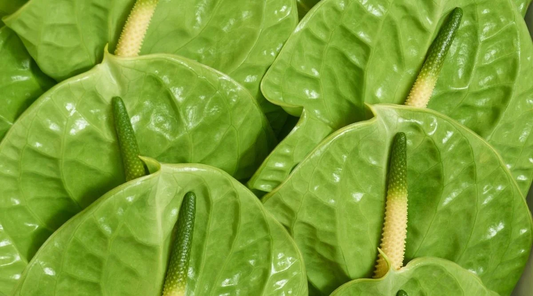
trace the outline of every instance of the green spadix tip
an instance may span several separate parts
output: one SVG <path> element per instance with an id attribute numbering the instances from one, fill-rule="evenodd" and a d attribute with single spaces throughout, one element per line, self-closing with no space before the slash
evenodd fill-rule
<path id="1" fill-rule="evenodd" d="M 146 175 L 147 173 L 144 162 L 139 158 L 140 152 L 133 128 L 125 105 L 123 101 L 120 97 L 113 97 L 112 101 L 114 122 L 117 135 L 120 152 L 122 158 L 126 180 L 129 181 Z"/>
<path id="2" fill-rule="evenodd" d="M 437 82 L 445 60 L 460 25 L 463 14 L 463 10 L 460 8 L 455 8 L 443 25 L 434 41 L 429 49 L 426 59 L 405 103 L 406 105 L 415 107 L 424 108 L 428 105 Z"/>
<path id="3" fill-rule="evenodd" d="M 173 243 L 171 247 L 171 251 L 169 264 L 167 271 L 162 296 L 181 296 L 185 295 L 187 287 L 187 278 L 193 239 L 194 227 L 196 211 L 196 195 L 192 192 L 188 192 L 184 197 L 180 208 L 176 225 L 176 235 Z"/>

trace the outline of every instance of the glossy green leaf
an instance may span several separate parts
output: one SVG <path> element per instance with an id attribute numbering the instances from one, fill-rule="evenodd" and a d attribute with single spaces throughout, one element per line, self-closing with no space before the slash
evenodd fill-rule
<path id="1" fill-rule="evenodd" d="M 529 6 L 530 6 L 531 2 L 531 0 L 514 0 L 520 12 L 523 16 L 525 16 Z"/>
<path id="2" fill-rule="evenodd" d="M 24 47 L 21 41 L 13 31 L 6 27 L 0 28 L 0 63 L 1 67 L 0 74 L 0 142 L 14 122 L 20 115 L 36 98 L 53 85 L 53 81 L 41 72 Z"/>
<path id="3" fill-rule="evenodd" d="M 499 296 L 498 294 L 485 288 L 478 277 L 454 263 L 446 260 L 435 258 L 427 257 L 413 260 L 406 266 L 399 271 L 391 270 L 384 278 L 376 279 L 361 279 L 352 281 L 342 286 L 330 295 L 333 296 L 351 296 L 356 295 L 360 296 L 391 295 L 395 295 L 400 290 L 404 290 L 409 296 L 413 295 L 438 296 Z"/>
<path id="4" fill-rule="evenodd" d="M 282 185 L 263 198 L 265 206 L 291 233 L 303 254 L 310 283 L 324 296 L 351 279 L 367 278 L 372 276 L 381 234 L 384 213 L 386 182 L 386 174 L 390 143 L 397 132 L 404 132 L 407 136 L 407 152 L 409 200 L 406 262 L 419 257 L 437 257 L 450 260 L 477 274 L 488 288 L 507 296 L 518 280 L 527 260 L 532 241 L 532 224 L 529 210 L 514 180 L 496 152 L 482 139 L 456 122 L 434 111 L 394 105 L 374 105 L 374 119 L 345 127 L 332 135 L 320 145 L 299 165 Z"/>
<path id="5" fill-rule="evenodd" d="M 297 10 L 293 0 L 263 0 L 259 1 L 239 0 L 209 0 L 205 1 L 191 0 L 170 0 L 160 2 L 146 37 L 141 54 L 154 53 L 173 53 L 193 59 L 226 73 L 247 88 L 257 99 L 275 131 L 280 130 L 286 119 L 287 114 L 277 106 L 265 100 L 259 89 L 260 82 L 267 70 L 271 65 L 283 45 L 295 28 L 297 23 Z"/>
<path id="6" fill-rule="evenodd" d="M 102 61 L 105 46 L 109 43 L 111 50 L 115 47 L 126 19 L 135 0 L 84 0 L 80 1 L 62 0 L 30 0 L 26 5 L 4 20 L 7 26 L 11 27 L 21 38 L 29 53 L 35 60 L 44 73 L 59 81 L 86 71 Z"/>
<path id="7" fill-rule="evenodd" d="M 269 151 L 273 136 L 267 121 L 249 92 L 227 76 L 193 61 L 171 55 L 154 55 L 135 58 L 118 58 L 108 54 L 103 63 L 86 73 L 60 83 L 42 96 L 20 117 L 0 145 L 0 247 L 0 256 L 4 263 L 0 271 L 0 292 L 8 291 L 28 260 L 33 256 L 43 241 L 68 219 L 89 205 L 98 197 L 125 181 L 112 115 L 111 98 L 117 95 L 123 98 L 136 134 L 141 153 L 165 162 L 176 163 L 203 163 L 220 168 L 241 180 L 249 177 Z"/>
<path id="8" fill-rule="evenodd" d="M 158 53 L 174 53 L 200 62 L 229 75 L 248 89 L 256 98 L 275 129 L 280 130 L 287 116 L 281 108 L 266 101 L 259 90 L 259 84 L 264 74 L 297 24 L 297 9 L 293 0 L 265 0 L 259 1 L 237 0 L 168 0 L 159 2 L 143 44 L 141 54 Z M 102 57 L 101 53 L 106 43 L 116 44 L 118 34 L 133 3 L 132 0 L 109 1 L 105 0 L 32 0 L 28 5 L 7 20 L 7 24 L 12 28 L 24 39 L 29 51 L 46 74 L 58 79 L 64 79 L 86 70 L 99 62 Z"/>
<path id="9" fill-rule="evenodd" d="M 442 0 L 434 1 L 416 0 L 322 0 L 301 22 L 264 78 L 261 89 L 267 98 L 297 116 L 305 108 L 307 120 L 333 130 L 365 118 L 363 102 L 403 104 L 423 62 L 430 45 L 450 11 L 456 7 L 462 7 L 464 14 L 462 22 L 444 65 L 433 96 L 428 107 L 454 118 L 487 140 L 501 154 L 524 194 L 529 188 L 533 174 L 533 55 L 533 45 L 522 18 L 513 2 L 505 0 Z M 271 157 L 275 162 L 265 162 L 255 178 L 259 182 L 249 185 L 255 189 L 264 188 L 266 183 L 279 185 L 290 172 L 286 169 L 281 173 L 280 167 L 291 168 L 302 159 L 293 158 L 295 142 L 299 143 L 298 149 L 311 151 L 321 140 L 317 132 L 314 142 L 299 142 L 298 138 L 316 133 L 303 121 L 299 129 L 278 146 Z M 273 179 L 274 171 L 281 177 Z"/>
<path id="10" fill-rule="evenodd" d="M 307 296 L 307 285 L 303 261 L 294 242 L 280 224 L 264 210 L 258 199 L 241 184 L 222 171 L 204 165 L 161 165 L 160 170 L 148 176 L 125 184 L 107 193 L 90 207 L 69 221 L 45 243 L 30 263 L 13 295 L 30 296 L 71 296 L 74 291 L 79 295 L 126 295 L 160 296 L 162 289 L 169 253 L 173 228 L 176 222 L 180 205 L 186 192 L 193 191 L 197 195 L 195 223 L 188 276 L 188 295 L 286 295 Z"/>

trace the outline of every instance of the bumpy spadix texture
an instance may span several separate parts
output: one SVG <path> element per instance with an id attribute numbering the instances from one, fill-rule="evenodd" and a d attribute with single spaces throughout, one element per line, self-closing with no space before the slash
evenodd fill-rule
<path id="1" fill-rule="evenodd" d="M 428 52 L 426 59 L 405 103 L 407 105 L 415 107 L 423 108 L 427 107 L 438 79 L 441 70 L 448 52 L 460 25 L 463 14 L 462 8 L 455 8 L 439 32 L 436 39 L 433 42 Z"/>
<path id="2" fill-rule="evenodd" d="M 169 265 L 167 271 L 164 285 L 163 296 L 185 296 L 187 280 L 187 275 L 189 264 L 193 238 L 196 209 L 196 195 L 189 191 L 185 196 L 181 205 L 176 226 L 176 236 L 172 245 Z"/>
<path id="3" fill-rule="evenodd" d="M 122 159 L 126 178 L 126 182 L 146 175 L 145 165 L 139 157 L 140 153 L 138 145 L 132 125 L 125 105 L 123 101 L 120 97 L 114 97 L 112 100 L 114 121 Z"/>
<path id="4" fill-rule="evenodd" d="M 148 28 L 158 3 L 158 0 L 138 0 L 135 4 L 127 20 L 120 37 L 115 53 L 117 56 L 128 57 L 134 57 L 139 55 Z"/>
<path id="5" fill-rule="evenodd" d="M 390 166 L 388 174 L 386 207 L 385 218 L 382 236 L 381 249 L 389 259 L 392 268 L 397 270 L 402 268 L 405 251 L 405 245 L 407 233 L 408 197 L 407 181 L 406 142 L 406 135 L 403 133 L 398 133 L 395 137 L 392 144 L 391 153 Z M 379 253 L 374 277 L 379 278 L 385 275 L 389 269 L 388 265 L 383 256 Z"/>

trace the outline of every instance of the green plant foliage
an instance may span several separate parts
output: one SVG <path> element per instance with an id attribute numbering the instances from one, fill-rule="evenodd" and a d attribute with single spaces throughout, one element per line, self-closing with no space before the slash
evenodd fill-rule
<path id="1" fill-rule="evenodd" d="M 531 0 L 514 0 L 520 12 L 523 16 L 525 16 L 529 6 L 530 6 Z"/>
<path id="2" fill-rule="evenodd" d="M 123 26 L 135 0 L 97 0 L 91 1 L 83 0 L 79 1 L 61 0 L 31 0 L 26 5 L 4 20 L 7 26 L 13 29 L 21 38 L 28 51 L 45 74 L 59 81 L 63 80 L 86 71 L 102 61 L 104 54 L 104 48 L 109 42 L 111 50 L 115 48 Z"/>
<path id="3" fill-rule="evenodd" d="M 259 84 L 264 74 L 297 24 L 297 9 L 293 0 L 250 1 L 246 0 L 209 0 L 200 2 L 196 0 L 169 0 L 160 2 L 156 10 L 142 47 L 141 54 L 158 53 L 174 53 L 200 62 L 227 74 L 247 88 L 256 98 L 275 129 L 280 130 L 288 116 L 279 107 L 266 101 L 260 93 Z M 101 61 L 105 44 L 109 42 L 114 50 L 119 35 L 134 1 L 130 0 L 111 1 L 107 0 L 42 0 L 38 1 L 34 0 L 5 21 L 6 23 L 22 37 L 28 50 L 45 73 L 59 80 L 67 78 L 87 70 Z"/>
<path id="4" fill-rule="evenodd" d="M 124 182 L 125 178 L 113 121 L 111 99 L 115 96 L 122 96 L 134 128 L 141 153 L 165 162 L 178 163 L 203 163 L 220 168 L 240 179 L 248 178 L 267 154 L 273 141 L 273 135 L 264 116 L 249 92 L 227 76 L 188 59 L 163 54 L 134 58 L 118 58 L 108 54 L 103 63 L 86 73 L 60 83 L 40 97 L 18 120 L 0 144 L 0 243 L 0 258 L 7 258 L 0 271 L 0 291 L 7 293 L 41 244 L 63 223 L 109 190 Z"/>
<path id="5" fill-rule="evenodd" d="M 350 296 L 354 295 L 363 296 L 388 295 L 414 295 L 437 296 L 470 296 L 474 295 L 479 296 L 498 296 L 498 294 L 485 288 L 479 278 L 472 273 L 449 261 L 431 257 L 415 259 L 399 271 L 391 270 L 384 278 L 376 279 L 361 279 L 352 281 L 342 286 L 330 295 L 333 296 Z M 403 293 L 395 294 L 401 289 L 408 294 Z"/>
<path id="6" fill-rule="evenodd" d="M 40 71 L 24 47 L 21 41 L 13 31 L 6 27 L 0 28 L 0 63 L 1 67 L 0 74 L 0 141 L 23 111 L 40 95 L 55 83 Z"/>
<path id="7" fill-rule="evenodd" d="M 371 108 L 376 115 L 373 119 L 348 126 L 336 132 L 320 145 L 299 165 L 282 185 L 263 198 L 265 206 L 291 233 L 303 254 L 310 283 L 319 295 L 327 295 L 341 285 L 353 279 L 368 278 L 372 276 L 377 255 L 384 215 L 387 166 L 390 142 L 396 133 L 403 132 L 407 135 L 407 167 L 409 195 L 408 228 L 405 258 L 406 262 L 419 257 L 437 257 L 449 260 L 478 275 L 488 288 L 503 295 L 509 295 L 518 280 L 526 263 L 532 240 L 532 224 L 529 210 L 514 180 L 498 155 L 484 140 L 454 121 L 434 111 L 395 105 L 376 105 Z"/>
<path id="8" fill-rule="evenodd" d="M 297 129 L 278 145 L 250 183 L 250 188 L 264 190 L 280 184 L 289 174 L 290 169 L 323 140 L 326 130 L 334 131 L 348 124 L 365 119 L 364 104 L 388 103 L 403 104 L 426 56 L 427 51 L 443 22 L 455 7 L 461 7 L 464 12 L 463 20 L 444 65 L 428 107 L 451 117 L 486 139 L 501 154 L 524 194 L 529 188 L 533 174 L 533 130 L 533 46 L 526 27 L 513 2 L 505 0 L 441 0 L 435 1 L 413 0 L 322 0 L 301 22 L 262 81 L 262 90 L 268 100 L 280 105 L 293 115 L 305 114 L 297 125 Z"/>
<path id="9" fill-rule="evenodd" d="M 307 285 L 303 262 L 294 242 L 280 224 L 264 210 L 260 202 L 253 194 L 223 171 L 203 165 L 162 165 L 155 171 L 159 164 L 147 158 L 153 174 L 113 189 L 84 211 L 69 221 L 45 243 L 30 263 L 13 295 L 28 296 L 70 296 L 75 291 L 76 295 L 130 295 L 157 296 L 161 295 L 173 230 L 185 192 L 194 191 L 197 197 L 195 222 L 188 277 L 188 295 L 286 295 L 307 296 Z"/>

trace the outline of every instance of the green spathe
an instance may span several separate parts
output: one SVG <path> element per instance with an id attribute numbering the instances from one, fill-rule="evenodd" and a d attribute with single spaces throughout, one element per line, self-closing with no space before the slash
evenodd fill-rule
<path id="1" fill-rule="evenodd" d="M 191 295 L 284 295 L 307 296 L 307 284 L 301 255 L 289 235 L 277 221 L 265 211 L 258 199 L 240 183 L 221 170 L 201 165 L 161 165 L 157 171 L 159 164 L 149 159 L 145 159 L 152 174 L 120 186 L 107 193 L 87 209 L 69 221 L 44 244 L 29 265 L 13 295 L 18 296 L 71 296 L 74 289 L 79 295 L 151 295 L 156 296 L 161 294 L 171 241 L 172 230 L 178 218 L 178 210 L 186 192 L 194 191 L 196 195 L 196 212 L 193 243 L 191 250 L 188 280 L 188 289 Z"/>
<path id="2" fill-rule="evenodd" d="M 267 154 L 274 140 L 266 119 L 248 91 L 224 74 L 185 58 L 162 54 L 132 58 L 118 58 L 108 54 L 103 63 L 86 73 L 60 83 L 42 96 L 21 116 L 0 145 L 0 237 L 4 244 L 0 252 L 0 257 L 12 258 L 0 269 L 0 282 L 9 282 L 0 291 L 7 293 L 16 278 L 23 270 L 27 260 L 31 259 L 41 244 L 64 222 L 89 205 L 102 194 L 124 182 L 125 178 L 113 120 L 111 98 L 121 95 L 128 111 L 142 154 L 170 163 L 202 163 L 217 167 L 240 179 L 248 178 Z"/>
<path id="3" fill-rule="evenodd" d="M 300 18 L 303 18 L 308 11 L 317 3 L 321 0 L 297 0 L 298 6 L 298 10 Z M 515 4 L 516 3 L 517 7 L 522 15 L 525 15 L 530 4 L 531 0 L 514 0 Z"/>
<path id="4" fill-rule="evenodd" d="M 4 27 L 0 29 L 0 65 L 1 65 L 0 78 L 0 142 L 14 123 L 14 122 L 33 101 L 54 84 L 54 82 L 40 71 L 24 47 L 18 36 L 10 28 Z"/>
<path id="5" fill-rule="evenodd" d="M 353 279 L 372 277 L 380 239 L 384 213 L 387 165 L 389 157 L 389 143 L 396 133 L 403 132 L 407 135 L 407 176 L 409 191 L 409 215 L 405 261 L 420 257 L 438 257 L 455 262 L 464 268 L 477 274 L 488 288 L 503 295 L 509 295 L 521 275 L 529 254 L 532 240 L 532 225 L 530 212 L 514 180 L 496 152 L 484 140 L 451 119 L 434 111 L 397 105 L 376 105 L 370 107 L 375 116 L 370 120 L 345 127 L 332 135 L 320 145 L 299 165 L 282 185 L 263 198 L 265 206 L 291 233 L 303 254 L 310 283 L 317 291 L 316 295 L 327 295 L 341 285 Z"/>
<path id="6" fill-rule="evenodd" d="M 429 48 L 450 12 L 460 6 L 464 13 L 460 27 L 446 59 L 428 107 L 451 117 L 472 130 L 485 139 L 501 154 L 524 194 L 529 189 L 533 175 L 532 149 L 533 99 L 533 45 L 524 21 L 513 2 L 505 0 L 440 0 L 436 1 L 414 0 L 385 1 L 381 0 L 322 0 L 309 12 L 287 42 L 262 82 L 262 90 L 267 99 L 294 114 L 304 113 L 295 129 L 273 152 L 253 178 L 249 187 L 269 192 L 287 178 L 292 167 L 298 163 L 330 133 L 348 124 L 366 119 L 363 101 L 370 104 L 385 103 L 403 104 L 423 63 Z"/>
<path id="7" fill-rule="evenodd" d="M 266 101 L 259 90 L 261 80 L 267 70 L 296 26 L 298 17 L 295 0 L 276 0 L 260 1 L 238 0 L 166 0 L 159 3 L 150 22 L 150 26 L 144 39 L 140 54 L 164 53 L 175 54 L 195 60 L 229 75 L 252 93 L 276 130 L 281 129 L 287 116 L 281 108 Z M 54 0 L 39 0 L 30 2 L 6 20 L 7 25 L 17 32 L 22 38 L 29 52 L 44 72 L 57 80 L 63 80 L 88 70 L 102 60 L 104 46 L 109 42 L 112 52 L 116 47 L 120 34 L 135 0 L 78 0 L 74 1 Z M 154 0 L 141 0 L 146 3 Z"/>
<path id="8" fill-rule="evenodd" d="M 437 258 L 426 257 L 415 259 L 398 271 L 390 270 L 384 278 L 378 279 L 358 279 L 345 284 L 332 293 L 331 296 L 351 296 L 355 295 L 362 296 L 389 295 L 403 296 L 414 295 L 437 296 L 498 296 L 498 294 L 486 288 L 477 276 L 458 265 L 450 261 Z M 397 292 L 400 289 L 404 289 Z"/>

